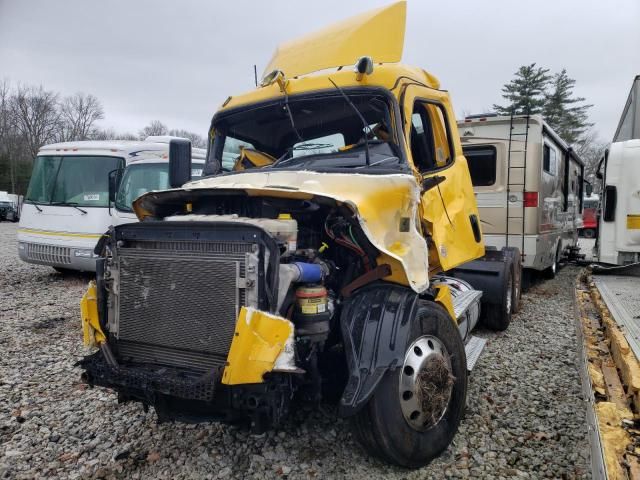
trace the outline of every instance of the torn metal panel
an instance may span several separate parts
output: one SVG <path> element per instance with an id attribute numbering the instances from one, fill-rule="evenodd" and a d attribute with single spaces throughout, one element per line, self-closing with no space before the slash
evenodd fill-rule
<path id="1" fill-rule="evenodd" d="M 262 383 L 264 374 L 273 370 L 276 364 L 279 370 L 296 371 L 291 345 L 293 340 L 294 326 L 290 321 L 282 317 L 248 307 L 242 307 L 237 322 L 233 339 L 222 378 L 222 383 L 229 385 Z"/>
<path id="2" fill-rule="evenodd" d="M 80 303 L 84 345 L 93 347 L 99 345 L 105 341 L 106 337 L 102 330 L 99 319 L 97 304 L 97 293 L 95 281 L 90 281 L 86 292 L 83 296 Z"/>

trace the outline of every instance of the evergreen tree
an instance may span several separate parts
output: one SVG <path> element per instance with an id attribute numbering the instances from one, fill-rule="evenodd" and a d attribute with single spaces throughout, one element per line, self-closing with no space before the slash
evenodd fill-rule
<path id="1" fill-rule="evenodd" d="M 516 114 L 530 114 L 541 113 L 545 103 L 545 90 L 551 77 L 548 74 L 549 70 L 541 67 L 536 67 L 536 63 L 531 63 L 533 64 L 521 66 L 515 74 L 514 78 L 502 88 L 502 97 L 510 103 L 504 106 L 494 104 L 493 108 L 495 112 L 501 115 L 510 115 L 512 112 Z"/>
<path id="2" fill-rule="evenodd" d="M 587 111 L 592 105 L 580 103 L 585 102 L 585 97 L 573 97 L 573 89 L 576 82 L 567 75 L 566 68 L 554 75 L 550 83 L 550 88 L 545 97 L 544 107 L 542 111 L 545 120 L 559 135 L 564 140 L 569 144 L 575 144 L 593 124 L 588 122 Z"/>

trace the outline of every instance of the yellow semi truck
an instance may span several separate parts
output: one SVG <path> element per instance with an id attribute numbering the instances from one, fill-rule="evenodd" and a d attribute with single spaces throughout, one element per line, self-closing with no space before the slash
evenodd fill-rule
<path id="1" fill-rule="evenodd" d="M 339 415 L 351 418 L 355 434 L 368 451 L 392 463 L 412 467 L 424 465 L 450 445 L 460 423 L 466 403 L 467 376 L 484 344 L 470 333 L 481 316 L 490 328 L 506 329 L 517 302 L 520 255 L 516 249 L 485 251 L 469 170 L 462 152 L 450 96 L 431 73 L 401 63 L 406 5 L 403 1 L 359 16 L 280 47 L 268 65 L 261 85 L 247 94 L 229 97 L 212 119 L 204 178 L 189 182 L 190 144 L 173 140 L 170 151 L 170 190 L 146 193 L 133 203 L 140 223 L 113 227 L 100 241 L 97 279 L 82 299 L 84 341 L 100 350 L 81 361 L 86 382 L 115 389 L 122 401 L 134 400 L 155 408 L 160 419 L 248 421 L 256 431 L 278 425 L 298 402 L 337 402 Z"/>

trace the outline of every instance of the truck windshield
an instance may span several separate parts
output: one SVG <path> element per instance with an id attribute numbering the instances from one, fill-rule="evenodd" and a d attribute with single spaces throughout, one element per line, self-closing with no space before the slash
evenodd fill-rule
<path id="1" fill-rule="evenodd" d="M 130 164 L 125 170 L 116 196 L 115 207 L 119 210 L 128 212 L 132 211 L 132 204 L 135 199 L 147 192 L 153 190 L 161 190 L 169 188 L 168 167 L 168 163 L 150 163 Z M 192 180 L 202 177 L 202 164 L 192 165 Z"/>
<path id="2" fill-rule="evenodd" d="M 108 207 L 108 175 L 110 171 L 118 169 L 123 164 L 123 159 L 118 157 L 102 156 L 37 156 L 35 161 L 25 201 L 41 204 L 82 206 L 87 207 Z"/>
<path id="3" fill-rule="evenodd" d="M 217 162 L 224 171 L 257 168 L 305 169 L 312 170 L 381 168 L 390 169 L 404 169 L 407 163 L 402 160 L 397 138 L 392 127 L 392 110 L 389 99 L 382 93 L 376 92 L 350 91 L 346 89 L 346 93 L 366 121 L 366 128 L 354 109 L 338 91 L 301 97 L 290 96 L 288 100 L 289 115 L 284 99 L 260 105 L 252 105 L 221 116 L 214 123 L 213 127 L 217 134 L 212 152 L 220 152 Z M 367 166 L 365 136 L 369 147 L 369 164 Z"/>

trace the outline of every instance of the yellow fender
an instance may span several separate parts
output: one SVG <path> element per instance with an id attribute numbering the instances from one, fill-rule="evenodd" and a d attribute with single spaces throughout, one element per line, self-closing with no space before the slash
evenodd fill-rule
<path id="1" fill-rule="evenodd" d="M 229 385 L 257 383 L 262 383 L 264 374 L 273 370 L 278 358 L 285 350 L 288 340 L 292 340 L 294 328 L 290 321 L 282 317 L 250 308 L 242 307 L 237 321 L 236 328 L 222 377 L 222 383 Z"/>
<path id="2" fill-rule="evenodd" d="M 457 323 L 457 319 L 454 311 L 452 298 L 449 286 L 445 284 L 439 284 L 437 287 L 437 293 L 435 299 L 436 302 L 446 309 L 452 319 L 454 323 Z"/>
<path id="3" fill-rule="evenodd" d="M 80 303 L 84 346 L 97 346 L 106 341 L 106 337 L 100 325 L 98 314 L 97 301 L 97 291 L 95 281 L 90 281 L 88 288 L 82 298 Z"/>

